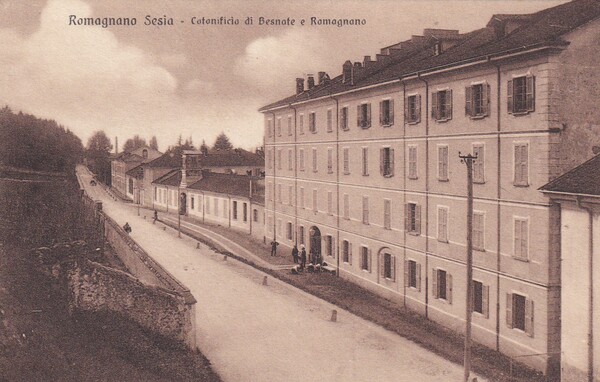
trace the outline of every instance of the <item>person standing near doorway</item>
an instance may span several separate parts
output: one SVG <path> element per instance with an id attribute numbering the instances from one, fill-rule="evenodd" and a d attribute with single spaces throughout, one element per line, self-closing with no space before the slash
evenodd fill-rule
<path id="1" fill-rule="evenodd" d="M 298 263 L 298 256 L 299 254 L 298 249 L 296 244 L 294 244 L 292 251 L 293 262 L 296 264 Z"/>

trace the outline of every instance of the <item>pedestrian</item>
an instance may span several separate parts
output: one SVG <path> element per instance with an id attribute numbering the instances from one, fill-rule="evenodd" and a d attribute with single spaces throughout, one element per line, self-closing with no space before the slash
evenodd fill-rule
<path id="1" fill-rule="evenodd" d="M 158 219 L 158 213 L 156 209 L 154 211 L 154 217 L 153 224 L 155 224 Z"/>
<path id="2" fill-rule="evenodd" d="M 307 256 L 306 252 L 305 247 L 304 245 L 301 245 L 300 263 L 300 265 L 303 270 L 306 265 Z"/>
<path id="3" fill-rule="evenodd" d="M 126 233 L 130 234 L 132 230 L 130 225 L 129 225 L 127 221 L 123 227 L 123 229 Z"/>
<path id="4" fill-rule="evenodd" d="M 277 246 L 280 244 L 275 240 L 274 239 L 271 243 L 271 256 L 276 256 L 277 248 Z"/>
<path id="5" fill-rule="evenodd" d="M 299 254 L 298 249 L 296 244 L 294 244 L 292 251 L 293 262 L 297 264 L 298 262 L 298 256 Z"/>

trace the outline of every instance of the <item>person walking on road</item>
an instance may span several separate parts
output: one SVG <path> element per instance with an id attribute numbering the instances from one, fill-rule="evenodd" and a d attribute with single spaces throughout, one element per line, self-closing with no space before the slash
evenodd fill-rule
<path id="1" fill-rule="evenodd" d="M 277 246 L 280 244 L 275 240 L 274 239 L 271 243 L 271 256 L 276 256 L 277 248 Z"/>
<path id="2" fill-rule="evenodd" d="M 307 256 L 306 252 L 305 247 L 304 245 L 301 245 L 300 263 L 301 268 L 303 269 L 306 265 Z"/>
<path id="3" fill-rule="evenodd" d="M 155 208 L 154 213 L 153 224 L 155 224 L 158 219 L 158 213 L 156 209 Z"/>
<path id="4" fill-rule="evenodd" d="M 123 229 L 127 234 L 131 233 L 132 230 L 131 227 L 127 221 L 123 227 Z"/>
<path id="5" fill-rule="evenodd" d="M 298 262 L 298 256 L 299 254 L 298 249 L 296 244 L 294 244 L 292 251 L 293 262 L 297 264 Z"/>

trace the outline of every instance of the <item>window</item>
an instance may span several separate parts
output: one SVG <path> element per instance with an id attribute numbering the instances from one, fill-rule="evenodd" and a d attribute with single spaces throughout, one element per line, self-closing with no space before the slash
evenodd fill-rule
<path id="1" fill-rule="evenodd" d="M 388 253 L 383 253 L 382 256 L 380 266 L 380 272 L 381 276 L 387 279 L 391 280 L 395 280 L 395 257 Z"/>
<path id="2" fill-rule="evenodd" d="M 419 235 L 421 230 L 421 207 L 414 203 L 407 203 L 405 207 L 405 230 L 409 233 Z"/>
<path id="3" fill-rule="evenodd" d="M 191 210 L 194 210 L 195 208 L 195 198 L 192 196 L 190 199 Z"/>
<path id="4" fill-rule="evenodd" d="M 288 135 L 291 136 L 292 134 L 292 117 L 290 116 L 288 116 L 287 123 L 288 131 Z"/>
<path id="5" fill-rule="evenodd" d="M 248 204 L 244 202 L 243 205 L 243 222 L 247 222 L 248 220 L 247 205 Z"/>
<path id="6" fill-rule="evenodd" d="M 379 103 L 380 109 L 380 125 L 384 127 L 388 127 L 393 125 L 394 121 L 394 104 L 393 100 L 384 100 Z"/>
<path id="7" fill-rule="evenodd" d="M 348 194 L 344 194 L 343 198 L 343 202 L 344 206 L 343 205 L 344 211 L 344 219 L 349 219 L 349 196 Z"/>
<path id="8" fill-rule="evenodd" d="M 283 150 L 279 149 L 277 151 L 277 169 L 281 170 L 282 168 L 282 151 Z"/>
<path id="9" fill-rule="evenodd" d="M 333 173 L 333 150 L 332 148 L 328 148 L 327 151 L 327 163 L 328 173 L 331 174 Z"/>
<path id="10" fill-rule="evenodd" d="M 432 97 L 431 114 L 433 119 L 439 122 L 443 122 L 452 119 L 452 90 L 443 90 L 432 93 Z"/>
<path id="11" fill-rule="evenodd" d="M 521 218 L 514 218 L 514 257 L 518 259 L 524 260 L 528 260 L 528 220 Z"/>
<path id="12" fill-rule="evenodd" d="M 506 312 L 506 321 L 508 327 L 522 330 L 532 338 L 534 335 L 534 304 L 532 300 L 528 299 L 524 296 L 514 293 L 507 293 Z"/>
<path id="13" fill-rule="evenodd" d="M 438 146 L 438 181 L 448 181 L 448 146 Z"/>
<path id="14" fill-rule="evenodd" d="M 448 207 L 439 206 L 438 209 L 438 241 L 443 242 L 448 242 Z"/>
<path id="15" fill-rule="evenodd" d="M 235 220 L 237 220 L 237 215 L 238 217 L 237 211 L 238 213 L 237 205 L 237 201 L 233 201 L 232 204 L 233 210 L 232 212 L 234 221 Z"/>
<path id="16" fill-rule="evenodd" d="M 385 199 L 384 200 L 384 218 L 383 225 L 384 229 L 391 230 L 391 200 Z"/>
<path id="17" fill-rule="evenodd" d="M 272 120 L 269 119 L 267 122 L 267 124 L 268 136 L 271 137 L 273 136 L 273 133 Z"/>
<path id="18" fill-rule="evenodd" d="M 487 84 L 477 84 L 465 88 L 465 114 L 473 119 L 487 117 L 490 111 L 490 86 Z"/>
<path id="19" fill-rule="evenodd" d="M 258 211 L 257 209 L 253 209 L 253 220 L 254 222 L 258 222 L 259 216 Z"/>
<path id="20" fill-rule="evenodd" d="M 412 95 L 408 96 L 405 102 L 405 114 L 406 122 L 410 124 L 414 124 L 419 123 L 421 118 L 420 116 L 421 112 L 420 113 L 421 105 L 421 95 Z"/>
<path id="21" fill-rule="evenodd" d="M 394 174 L 394 149 L 389 147 L 385 147 L 380 149 L 380 171 L 382 176 L 387 177 L 392 177 Z"/>
<path id="22" fill-rule="evenodd" d="M 317 150 L 318 149 L 314 148 L 312 150 L 312 158 L 313 172 L 317 172 L 318 169 L 317 164 Z"/>
<path id="23" fill-rule="evenodd" d="M 333 249 L 333 239 L 331 235 L 327 235 L 326 237 L 325 235 L 325 252 L 326 256 L 332 257 L 334 256 Z"/>
<path id="24" fill-rule="evenodd" d="M 305 155 L 304 150 L 302 147 L 299 151 L 299 167 L 300 171 L 304 171 L 305 169 Z"/>
<path id="25" fill-rule="evenodd" d="M 340 109 L 339 124 L 340 129 L 344 130 L 348 130 L 348 107 L 344 107 Z"/>
<path id="26" fill-rule="evenodd" d="M 432 272 L 432 291 L 434 295 L 434 298 L 446 300 L 450 305 L 452 302 L 452 276 L 444 270 L 434 268 Z"/>
<path id="27" fill-rule="evenodd" d="M 228 217 L 228 201 L 225 199 L 223 199 L 223 217 L 226 218 Z"/>
<path id="28" fill-rule="evenodd" d="M 421 265 L 416 262 L 417 261 L 411 260 L 405 260 L 405 287 L 416 288 L 420 293 L 421 289 Z"/>
<path id="29" fill-rule="evenodd" d="M 290 222 L 289 221 L 286 225 L 286 237 L 288 240 L 292 240 L 293 238 L 293 232 L 292 223 Z"/>
<path id="30" fill-rule="evenodd" d="M 473 155 L 477 157 L 473 162 L 473 182 L 481 184 L 485 183 L 485 174 L 484 170 L 485 156 L 484 144 L 473 144 Z"/>
<path id="31" fill-rule="evenodd" d="M 317 189 L 313 189 L 312 196 L 313 211 L 316 213 L 318 212 L 318 204 L 317 193 Z"/>
<path id="32" fill-rule="evenodd" d="M 411 179 L 416 179 L 418 178 L 417 169 L 417 146 L 409 146 L 408 149 L 409 153 L 408 164 L 408 178 Z"/>
<path id="33" fill-rule="evenodd" d="M 362 150 L 362 175 L 364 176 L 368 176 L 368 149 L 367 147 L 363 147 Z"/>
<path id="34" fill-rule="evenodd" d="M 365 103 L 357 106 L 357 126 L 362 128 L 365 129 L 370 127 L 371 125 L 371 107 L 370 103 Z"/>
<path id="35" fill-rule="evenodd" d="M 514 145 L 514 186 L 528 186 L 528 144 L 524 143 L 520 143 Z"/>
<path id="36" fill-rule="evenodd" d="M 133 183 L 133 179 L 131 178 L 129 178 L 128 187 L 128 192 L 131 194 L 133 194 L 133 190 L 134 186 Z"/>
<path id="37" fill-rule="evenodd" d="M 288 170 L 291 171 L 293 170 L 293 153 L 292 149 L 289 149 L 288 152 Z"/>
<path id="38" fill-rule="evenodd" d="M 281 120 L 281 118 L 277 118 L 277 135 L 280 136 L 282 135 Z"/>
<path id="39" fill-rule="evenodd" d="M 292 185 L 288 185 L 288 203 L 291 207 L 294 203 L 293 202 L 293 187 Z"/>
<path id="40" fill-rule="evenodd" d="M 300 187 L 300 206 L 303 210 L 305 207 L 305 200 L 304 187 Z"/>
<path id="41" fill-rule="evenodd" d="M 363 210 L 362 216 L 362 220 L 363 224 L 369 224 L 369 200 L 367 196 L 363 196 L 362 199 L 362 212 Z"/>
<path id="42" fill-rule="evenodd" d="M 145 149 L 142 151 L 142 155 L 143 159 L 147 159 L 148 157 L 148 151 L 149 150 Z"/>
<path id="43" fill-rule="evenodd" d="M 489 287 L 478 281 L 473 280 L 473 312 L 482 314 L 485 318 L 489 318 Z"/>
<path id="44" fill-rule="evenodd" d="M 513 114 L 526 114 L 535 110 L 535 76 L 521 76 L 508 81 L 507 90 L 507 101 L 508 113 Z"/>
<path id="45" fill-rule="evenodd" d="M 299 132 L 300 134 L 304 134 L 304 116 L 305 115 L 301 114 L 299 116 Z"/>
<path id="46" fill-rule="evenodd" d="M 482 212 L 474 211 L 473 216 L 473 229 L 472 236 L 473 248 L 477 250 L 484 251 L 484 238 L 485 214 Z"/>
<path id="47" fill-rule="evenodd" d="M 344 174 L 348 174 L 350 173 L 349 168 L 349 148 L 345 147 L 344 149 L 343 147 L 343 172 Z"/>
<path id="48" fill-rule="evenodd" d="M 219 209 L 218 206 L 218 201 L 219 199 L 215 197 L 213 201 L 214 201 L 213 206 L 214 207 L 214 211 L 213 211 L 215 216 L 218 216 Z"/>
<path id="49" fill-rule="evenodd" d="M 441 42 L 436 42 L 433 47 L 433 52 L 434 56 L 437 56 L 441 54 L 442 52 L 442 47 Z"/>
<path id="50" fill-rule="evenodd" d="M 345 239 L 342 243 L 342 259 L 344 263 L 352 264 L 352 244 L 346 240 Z"/>
<path id="51" fill-rule="evenodd" d="M 371 260 L 370 251 L 367 247 L 363 246 L 362 245 L 360 252 L 360 263 L 361 269 L 367 271 L 371 272 Z"/>
<path id="52" fill-rule="evenodd" d="M 311 112 L 310 114 L 309 112 L 309 131 L 313 133 L 316 133 L 316 114 L 315 112 Z"/>
<path id="53" fill-rule="evenodd" d="M 333 131 L 332 128 L 332 111 L 333 110 L 329 109 L 327 111 L 327 132 L 331 132 Z"/>

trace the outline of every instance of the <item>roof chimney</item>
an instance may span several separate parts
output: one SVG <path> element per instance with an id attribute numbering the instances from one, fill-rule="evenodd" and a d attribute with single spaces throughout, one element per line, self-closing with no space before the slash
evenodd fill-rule
<path id="1" fill-rule="evenodd" d="M 319 72 L 318 73 L 318 84 L 322 84 L 326 83 L 329 79 L 329 77 L 326 72 L 322 71 L 321 71 Z"/>
<path id="2" fill-rule="evenodd" d="M 363 65 L 365 67 L 372 62 L 371 60 L 371 56 L 367 55 L 368 56 L 364 56 Z"/>
<path id="3" fill-rule="evenodd" d="M 307 82 L 308 90 L 311 90 L 315 85 L 315 80 L 313 75 L 312 74 L 308 74 L 307 77 Z"/>
<path id="4" fill-rule="evenodd" d="M 296 94 L 299 94 L 303 92 L 304 90 L 304 79 L 302 78 L 296 78 Z"/>
<path id="5" fill-rule="evenodd" d="M 343 65 L 343 75 L 342 82 L 345 83 L 353 85 L 353 71 L 354 73 L 353 67 L 351 61 L 347 60 Z"/>

